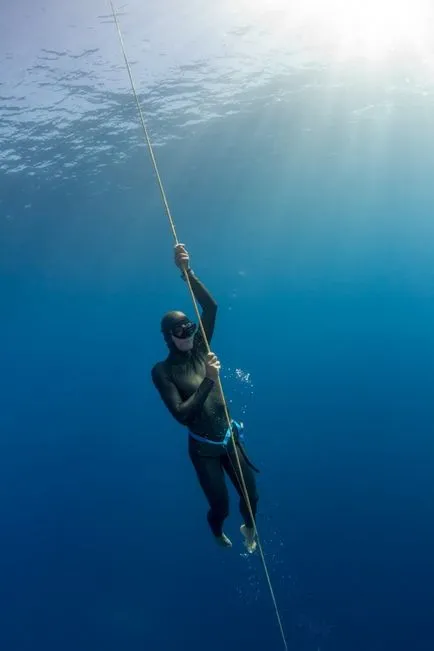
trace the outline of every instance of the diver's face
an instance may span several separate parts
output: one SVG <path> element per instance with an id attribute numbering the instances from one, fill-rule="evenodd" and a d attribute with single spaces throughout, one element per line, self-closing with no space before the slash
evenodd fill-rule
<path id="1" fill-rule="evenodd" d="M 190 337 L 184 338 L 180 338 L 176 337 L 173 335 L 171 335 L 171 338 L 174 344 L 179 351 L 183 352 L 187 352 L 191 350 L 192 350 L 194 343 L 194 335 Z"/>
<path id="2" fill-rule="evenodd" d="M 183 318 L 178 321 L 172 328 L 171 333 L 171 337 L 172 341 L 178 350 L 184 352 L 188 352 L 193 348 L 195 335 L 198 327 L 183 314 Z"/>

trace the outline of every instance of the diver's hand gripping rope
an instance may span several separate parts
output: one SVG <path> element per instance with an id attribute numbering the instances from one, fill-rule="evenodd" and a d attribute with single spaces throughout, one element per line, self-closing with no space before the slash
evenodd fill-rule
<path id="1" fill-rule="evenodd" d="M 127 58 L 123 39 L 116 11 L 112 0 L 109 0 L 114 21 L 116 26 L 125 63 L 129 77 L 132 90 L 136 104 L 146 143 L 151 159 L 152 164 L 157 180 L 164 207 L 167 215 L 176 246 L 179 243 L 174 222 L 160 175 L 150 139 L 136 90 L 129 62 Z M 270 577 L 265 559 L 261 542 L 258 532 L 241 466 L 232 426 L 232 422 L 229 415 L 226 401 L 220 377 L 218 375 L 217 384 L 221 397 L 228 426 L 231 432 L 231 436 L 243 492 L 246 503 L 253 523 L 262 562 L 270 593 L 273 603 L 285 651 L 288 649 L 280 615 Z M 186 268 L 184 274 L 189 290 L 203 339 L 208 353 L 210 352 L 210 346 L 204 329 L 199 310 Z"/>

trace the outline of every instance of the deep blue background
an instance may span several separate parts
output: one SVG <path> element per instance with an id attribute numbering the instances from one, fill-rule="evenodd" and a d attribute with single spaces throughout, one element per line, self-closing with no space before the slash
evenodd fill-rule
<path id="1" fill-rule="evenodd" d="M 236 112 L 207 120 L 191 129 L 148 115 L 151 133 L 166 140 L 155 148 L 181 240 L 187 244 L 194 269 L 219 302 L 219 319 L 213 347 L 223 363 L 223 384 L 234 411 L 245 418 L 251 455 L 262 471 L 258 479 L 261 499 L 258 524 L 289 643 L 293 651 L 430 651 L 434 648 L 433 399 L 434 348 L 432 177 L 434 158 L 430 145 L 434 124 L 427 97 L 395 93 L 393 114 L 376 119 L 353 119 L 355 106 L 383 100 L 383 84 L 394 75 L 383 69 L 374 88 L 356 71 L 332 89 L 325 120 L 320 87 L 327 89 L 327 78 L 320 69 L 277 76 L 238 97 Z M 150 380 L 150 368 L 166 354 L 159 332 L 159 317 L 168 309 L 192 310 L 186 288 L 173 264 L 171 237 L 129 93 L 107 93 L 113 108 L 96 107 L 98 132 L 84 119 L 69 126 L 70 137 L 86 142 L 86 153 L 70 173 L 64 163 L 72 157 L 65 134 L 50 138 L 35 118 L 17 150 L 26 163 L 20 172 L 3 155 L 0 214 L 1 377 L 0 444 L 0 650 L 11 651 L 173 650 L 282 649 L 259 558 L 243 558 L 236 499 L 226 528 L 235 545 L 229 553 L 214 546 L 205 521 L 206 506 L 187 456 L 186 432 L 169 417 Z M 116 114 L 132 129 L 129 135 L 103 127 Z M 58 153 L 54 170 L 37 166 Z M 111 145 L 110 154 L 98 152 L 101 139 Z M 165 89 L 156 87 L 152 92 L 163 104 Z M 28 147 L 39 136 L 41 145 L 30 154 Z"/>

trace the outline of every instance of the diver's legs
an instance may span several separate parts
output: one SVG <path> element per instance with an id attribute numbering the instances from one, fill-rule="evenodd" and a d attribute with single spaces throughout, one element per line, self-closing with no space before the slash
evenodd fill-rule
<path id="1" fill-rule="evenodd" d="M 225 469 L 240 497 L 240 512 L 243 518 L 245 525 L 250 529 L 254 528 L 252 519 L 245 499 L 239 472 L 238 464 L 233 451 L 222 457 L 222 463 Z M 238 456 L 245 484 L 247 489 L 247 493 L 252 510 L 254 519 L 256 518 L 257 504 L 259 498 L 257 493 L 255 476 L 253 471 L 247 463 L 239 447 L 237 447 Z"/>
<path id="2" fill-rule="evenodd" d="M 223 465 L 240 497 L 239 508 L 245 524 L 241 526 L 241 532 L 245 539 L 245 545 L 249 552 L 255 551 L 256 545 L 254 524 L 247 504 L 245 499 L 237 461 L 233 451 L 227 454 L 222 460 Z M 242 473 L 254 519 L 256 519 L 258 496 L 255 477 L 253 471 L 246 461 L 239 447 L 237 449 Z"/>
<path id="3" fill-rule="evenodd" d="M 210 506 L 207 517 L 211 529 L 218 542 L 223 546 L 227 547 L 231 546 L 231 542 L 223 533 L 223 524 L 229 513 L 229 497 L 223 470 L 221 463 L 221 457 L 208 457 L 191 454 L 190 457 L 195 468 L 199 482 Z"/>

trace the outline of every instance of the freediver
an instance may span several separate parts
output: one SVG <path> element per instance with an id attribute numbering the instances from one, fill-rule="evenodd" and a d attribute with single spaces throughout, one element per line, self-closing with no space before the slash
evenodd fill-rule
<path id="1" fill-rule="evenodd" d="M 256 549 L 255 528 L 248 506 L 245 500 L 232 438 L 224 408 L 224 404 L 218 384 L 221 363 L 214 353 L 208 353 L 202 333 L 195 323 L 181 311 L 170 311 L 161 319 L 161 331 L 170 352 L 164 361 L 156 363 L 152 369 L 152 379 L 164 403 L 172 415 L 179 423 L 188 428 L 189 435 L 188 451 L 200 484 L 209 504 L 207 519 L 212 532 L 218 544 L 229 549 L 233 544 L 223 530 L 223 524 L 229 513 L 229 497 L 225 479 L 225 472 L 240 496 L 239 508 L 244 522 L 240 528 L 247 551 L 252 554 Z M 190 257 L 184 245 L 178 243 L 175 247 L 175 264 L 181 271 L 182 279 L 187 274 L 195 297 L 202 308 L 201 319 L 208 342 L 212 340 L 217 312 L 217 303 L 190 267 Z M 248 458 L 240 438 L 241 425 L 230 417 L 237 452 L 253 516 L 256 520 L 258 496 L 254 471 L 258 472 Z"/>

